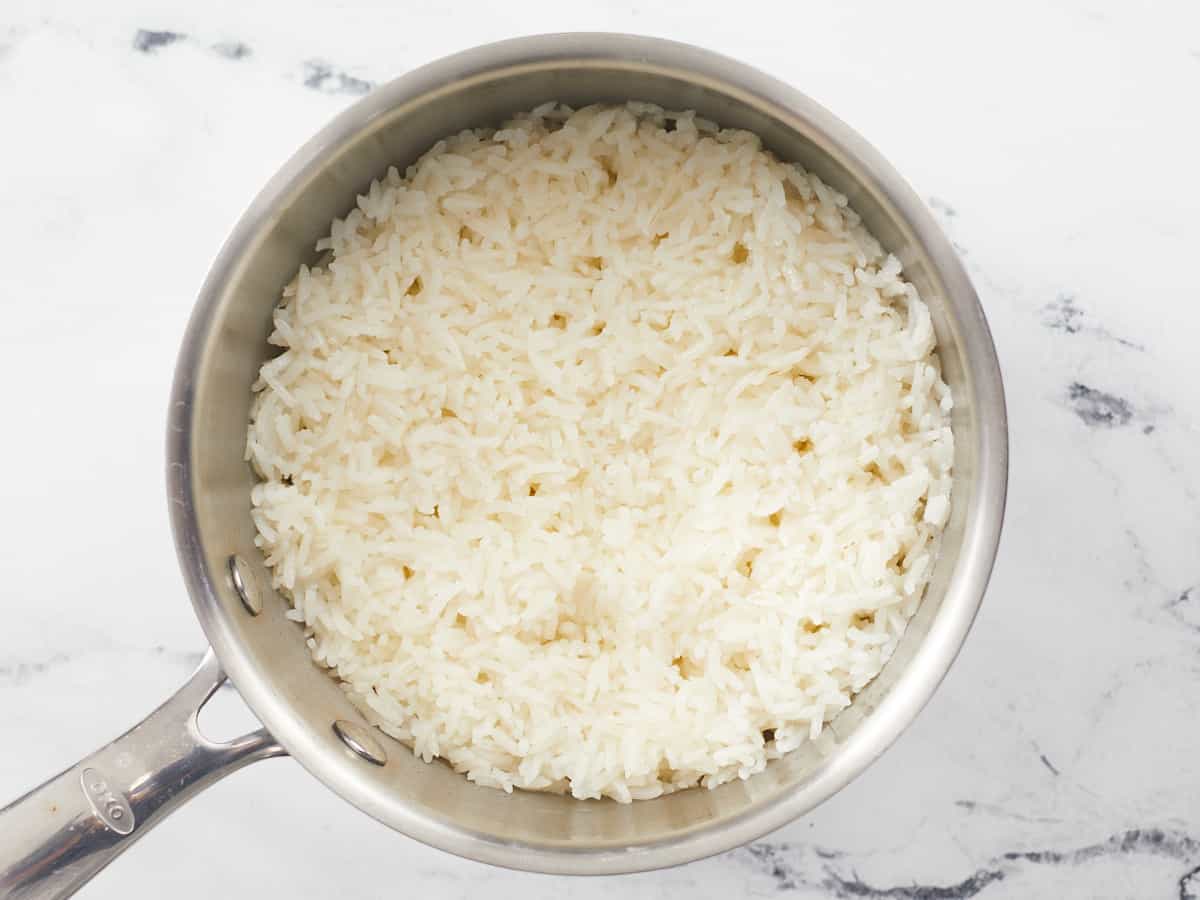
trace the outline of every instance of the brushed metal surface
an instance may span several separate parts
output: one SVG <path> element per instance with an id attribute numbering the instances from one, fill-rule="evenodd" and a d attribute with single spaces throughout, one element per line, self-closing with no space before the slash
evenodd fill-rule
<path id="1" fill-rule="evenodd" d="M 190 756 L 192 783 L 202 786 L 250 759 L 286 751 L 341 797 L 404 834 L 465 857 L 516 868 L 559 873 L 620 873 L 677 864 L 726 850 L 767 833 L 811 809 L 849 782 L 889 746 L 929 699 L 958 653 L 982 599 L 999 541 L 1007 482 L 1007 422 L 1000 370 L 983 311 L 956 253 L 918 197 L 884 159 L 837 118 L 791 87 L 723 56 L 674 42 L 615 34 L 562 34 L 519 39 L 476 48 L 414 71 L 378 89 L 333 120 L 289 161 L 250 205 L 216 259 L 199 296 L 179 354 L 168 424 L 168 499 L 177 550 L 193 606 L 224 669 L 266 728 L 237 754 Z M 272 350 L 266 343 L 273 307 L 299 264 L 315 262 L 314 244 L 388 165 L 406 166 L 438 139 L 463 128 L 497 124 L 508 115 L 553 99 L 578 105 L 631 99 L 694 110 L 722 125 L 752 130 L 781 158 L 799 163 L 842 192 L 885 247 L 897 255 L 932 312 L 945 379 L 953 391 L 956 450 L 952 511 L 926 596 L 888 665 L 818 737 L 746 781 L 629 804 L 479 788 L 441 763 L 425 764 L 393 739 L 371 730 L 387 761 L 365 766 L 330 725 L 367 726 L 332 679 L 312 662 L 299 625 L 287 619 L 255 543 L 248 496 L 255 479 L 243 455 L 253 380 Z M 37 791 L 0 813 L 0 833 L 18 816 L 36 825 L 19 849 L 31 858 L 46 859 L 29 841 L 59 839 L 28 802 Z M 162 759 L 147 756 L 137 777 L 154 782 Z M 253 580 L 257 603 L 244 605 L 245 584 Z M 12 848 L 0 844 L 0 872 L 9 864 Z M 76 805 L 89 808 L 73 775 Z M 228 566 L 237 555 L 240 592 Z"/>
<path id="2" fill-rule="evenodd" d="M 228 572 L 234 590 L 246 611 L 252 615 L 257 616 L 262 612 L 262 596 L 257 579 L 245 560 L 235 554 L 228 558 Z"/>
<path id="3" fill-rule="evenodd" d="M 183 803 L 221 778 L 256 760 L 282 755 L 284 751 L 263 728 L 226 743 L 211 742 L 199 732 L 197 713 L 226 679 L 215 654 L 210 650 L 178 692 L 125 734 L 0 810 L 0 898 L 7 900 L 58 900 L 74 893 Z"/>
<path id="4" fill-rule="evenodd" d="M 375 765 L 385 765 L 387 761 L 387 754 L 379 740 L 374 736 L 379 733 L 373 728 L 357 723 L 344 720 L 336 720 L 332 725 L 332 729 L 350 751 L 363 760 Z"/>
<path id="5" fill-rule="evenodd" d="M 170 446 L 170 500 L 180 557 L 198 617 L 240 691 L 271 732 L 306 769 L 359 808 L 414 838 L 465 856 L 507 866 L 556 872 L 623 872 L 679 863 L 737 846 L 802 814 L 843 786 L 889 745 L 924 705 L 957 653 L 981 600 L 998 542 L 1006 485 L 1007 435 L 1001 376 L 983 312 L 957 256 L 921 201 L 893 169 L 860 137 L 800 92 L 733 60 L 683 44 L 623 35 L 573 34 L 519 39 L 464 52 L 405 75 L 346 110 L 296 154 L 250 206 L 218 258 L 200 296 L 183 346 L 177 372 Z M 896 254 L 931 308 L 946 379 L 955 395 L 956 452 L 953 509 L 927 596 L 890 663 L 821 736 L 748 780 L 627 805 L 480 789 L 441 764 L 426 764 L 382 734 L 389 760 L 383 768 L 355 765 L 327 724 L 336 719 L 362 721 L 340 689 L 313 664 L 281 597 L 269 594 L 257 619 L 234 614 L 237 602 L 213 575 L 231 552 L 261 567 L 248 510 L 253 475 L 242 458 L 252 381 L 270 351 L 265 341 L 278 294 L 300 264 L 314 260 L 313 245 L 388 165 L 406 166 L 440 137 L 468 127 L 499 123 L 506 115 L 555 99 L 575 105 L 633 98 L 697 111 L 723 125 L 751 129 L 780 157 L 801 163 L 845 194 L 883 245 Z"/>

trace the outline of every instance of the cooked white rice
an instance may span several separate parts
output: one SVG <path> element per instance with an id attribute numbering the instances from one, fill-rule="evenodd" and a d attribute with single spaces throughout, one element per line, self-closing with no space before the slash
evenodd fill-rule
<path id="1" fill-rule="evenodd" d="M 953 451 L 949 391 L 940 376 L 928 309 L 839 194 L 811 175 L 766 153 L 754 135 L 644 104 L 574 110 L 549 103 L 494 130 L 467 131 L 438 143 L 403 175 L 392 168 L 319 245 L 329 263 L 301 270 L 284 292 L 271 341 L 286 350 L 261 368 L 247 452 L 262 480 L 251 494 L 258 541 L 317 661 L 331 668 L 371 719 L 428 761 L 439 755 L 479 784 L 629 800 L 750 775 L 819 732 L 881 670 L 920 600 L 949 508 Z"/>

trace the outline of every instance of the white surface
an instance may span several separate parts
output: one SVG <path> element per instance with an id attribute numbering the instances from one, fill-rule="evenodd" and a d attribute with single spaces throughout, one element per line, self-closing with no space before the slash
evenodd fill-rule
<path id="1" fill-rule="evenodd" d="M 987 602 L 958 664 L 916 725 L 864 776 L 816 812 L 751 848 L 675 870 L 613 880 L 576 880 L 501 872 L 424 848 L 357 813 L 287 761 L 263 763 L 220 784 L 144 840 L 84 892 L 90 898 L 253 896 L 597 898 L 616 889 L 635 900 L 678 895 L 903 898 L 1200 897 L 1200 788 L 1200 478 L 1197 473 L 1200 289 L 1193 274 L 1200 207 L 1200 7 L 1193 2 L 956 4 L 638 3 L 387 4 L 380 12 L 349 2 L 306 12 L 287 2 L 166 4 L 145 0 L 9 2 L 0 13 L 0 242 L 7 252 L 0 276 L 0 398 L 4 414 L 0 458 L 0 591 L 6 615 L 0 635 L 0 798 L 11 798 L 121 731 L 180 683 L 203 643 L 176 570 L 163 496 L 162 452 L 166 399 L 177 343 L 206 268 L 241 210 L 288 153 L 354 97 L 355 79 L 378 82 L 457 49 L 515 34 L 564 29 L 629 30 L 690 41 L 736 56 L 792 82 L 863 132 L 927 198 L 962 251 L 988 311 L 1007 378 L 1013 448 L 1007 531 Z M 133 48 L 139 28 L 188 35 L 148 53 Z"/>

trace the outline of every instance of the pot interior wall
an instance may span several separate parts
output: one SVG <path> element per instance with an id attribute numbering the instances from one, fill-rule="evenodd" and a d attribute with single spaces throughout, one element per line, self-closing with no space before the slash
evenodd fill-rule
<path id="1" fill-rule="evenodd" d="M 204 584 L 193 596 L 200 618 L 242 693 L 273 733 L 306 767 L 363 809 L 416 837 L 447 847 L 464 832 L 482 846 L 468 855 L 511 864 L 510 845 L 636 856 L 640 847 L 676 842 L 708 824 L 743 817 L 829 775 L 829 761 L 845 754 L 901 680 L 916 651 L 934 627 L 961 550 L 978 456 L 976 406 L 955 310 L 927 252 L 897 215 L 870 171 L 849 162 L 801 114 L 700 75 L 636 62 L 591 60 L 526 65 L 419 86 L 384 95 L 391 105 L 350 138 L 309 148 L 299 173 L 274 181 L 264 194 L 282 193 L 269 209 L 253 209 L 234 236 L 238 252 L 223 256 L 206 288 L 212 302 L 197 315 L 209 317 L 195 368 L 182 386 L 192 403 L 192 442 L 187 465 L 200 539 L 192 549 L 204 565 Z M 498 124 L 506 115 L 555 99 L 575 105 L 635 98 L 669 108 L 694 109 L 721 124 L 752 130 L 780 157 L 806 166 L 845 194 L 883 244 L 898 256 L 933 312 L 946 380 L 954 390 L 957 449 L 954 508 L 933 582 L 893 661 L 821 737 L 748 780 L 712 790 L 692 790 L 630 806 L 519 792 L 510 795 L 472 785 L 441 763 L 420 763 L 405 747 L 381 735 L 389 761 L 379 768 L 352 757 L 330 731 L 335 719 L 362 720 L 327 673 L 311 662 L 300 626 L 284 619 L 286 603 L 275 594 L 254 544 L 248 497 L 254 477 L 243 457 L 251 389 L 259 365 L 273 352 L 266 342 L 273 306 L 300 264 L 314 262 L 314 244 L 388 165 L 407 166 L 439 138 L 465 128 Z M 255 568 L 265 607 L 258 618 L 246 614 L 226 579 L 226 559 L 237 552 Z"/>

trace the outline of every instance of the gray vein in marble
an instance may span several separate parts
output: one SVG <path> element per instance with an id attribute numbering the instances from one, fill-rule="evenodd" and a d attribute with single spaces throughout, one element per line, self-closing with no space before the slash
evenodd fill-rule
<path id="1" fill-rule="evenodd" d="M 936 196 L 930 196 L 928 200 L 930 207 L 947 218 L 955 218 L 958 214 L 956 209 L 947 202 Z"/>
<path id="2" fill-rule="evenodd" d="M 1179 900 L 1200 900 L 1200 865 L 1187 873 L 1179 880 Z"/>
<path id="3" fill-rule="evenodd" d="M 997 804 L 968 800 L 956 800 L 953 805 L 969 813 L 978 813 L 996 818 L 1026 823 L 1039 824 L 1059 824 L 1063 821 L 1060 817 L 1044 816 L 1035 816 L 1014 812 Z"/>
<path id="4" fill-rule="evenodd" d="M 230 60 L 240 60 L 244 59 L 252 54 L 252 50 L 250 46 L 240 41 L 225 41 L 214 44 L 211 48 L 214 52 L 223 57 Z"/>
<path id="5" fill-rule="evenodd" d="M 375 87 L 373 82 L 353 76 L 323 60 L 311 59 L 303 62 L 301 78 L 303 85 L 313 90 L 328 94 L 364 95 Z M 137 29 L 133 39 L 133 48 L 141 53 L 152 54 L 165 47 L 178 43 L 193 41 L 186 33 L 164 30 Z M 232 61 L 240 61 L 252 55 L 252 48 L 240 40 L 228 40 L 209 45 L 208 49 L 225 59 Z"/>
<path id="6" fill-rule="evenodd" d="M 1058 777 L 1062 772 L 1051 762 L 1046 754 L 1041 748 L 1036 740 L 1029 740 L 1033 753 L 1036 754 L 1041 764 L 1050 772 L 1052 776 Z"/>
<path id="7" fill-rule="evenodd" d="M 193 39 L 186 33 L 170 31 L 154 31 L 140 28 L 135 34 L 133 40 L 133 48 L 141 53 L 153 54 L 162 48 L 181 43 L 194 43 Z M 208 49 L 222 58 L 233 61 L 242 60 L 252 55 L 252 48 L 246 43 L 236 40 L 228 40 L 209 45 Z"/>
<path id="8" fill-rule="evenodd" d="M 1192 586 L 1185 589 L 1169 601 L 1166 608 L 1171 615 L 1182 624 L 1193 630 L 1200 631 L 1200 591 L 1197 590 L 1197 586 Z"/>
<path id="9" fill-rule="evenodd" d="M 1169 595 L 1169 600 L 1156 608 L 1164 610 L 1180 624 L 1191 630 L 1200 632 L 1200 585 L 1193 585 L 1180 590 L 1173 590 L 1169 588 L 1151 566 L 1146 549 L 1136 532 L 1127 527 L 1125 533 L 1134 555 L 1140 585 L 1126 579 L 1125 587 L 1132 589 L 1139 586 L 1151 588 L 1158 596 Z"/>
<path id="10" fill-rule="evenodd" d="M 56 653 L 43 659 L 31 661 L 19 661 L 0 663 L 0 684 L 18 686 L 26 684 L 33 678 L 46 672 L 55 667 L 68 662 L 75 657 L 61 653 Z"/>
<path id="11" fill-rule="evenodd" d="M 1172 586 L 1155 571 L 1143 542 L 1135 530 L 1127 525 L 1123 530 L 1131 551 L 1136 569 L 1136 580 L 1128 577 L 1122 582 L 1127 590 L 1148 590 L 1154 602 L 1154 612 L 1151 618 L 1156 621 L 1161 613 L 1165 612 L 1190 629 L 1200 630 L 1200 583 L 1180 589 L 1177 582 Z M 1149 446 L 1173 477 L 1177 487 L 1188 501 L 1185 507 L 1192 512 L 1196 522 L 1200 523 L 1200 513 L 1194 512 L 1200 505 L 1200 495 L 1193 489 L 1191 468 L 1180 465 L 1167 453 L 1161 441 L 1149 441 Z M 1093 445 L 1085 444 L 1082 450 L 1098 472 L 1109 482 L 1114 498 L 1120 499 L 1125 492 L 1125 482 L 1095 451 Z M 1111 700 L 1115 687 L 1102 694 L 1102 701 Z M 1154 426 L 1147 426 L 1142 432 L 1152 431 Z"/>
<path id="12" fill-rule="evenodd" d="M 354 77 L 321 60 L 305 60 L 303 74 L 303 84 L 307 87 L 324 93 L 362 95 L 368 93 L 374 86 L 372 82 Z"/>
<path id="13" fill-rule="evenodd" d="M 1151 443 L 1153 451 L 1162 464 L 1173 477 L 1176 485 L 1190 502 L 1187 508 L 1192 514 L 1194 523 L 1200 526 L 1200 494 L 1194 489 L 1195 473 L 1193 462 L 1194 455 L 1191 443 L 1180 445 L 1185 449 L 1187 464 L 1180 464 L 1168 450 L 1166 442 L 1156 441 Z"/>
<path id="14" fill-rule="evenodd" d="M 152 53 L 163 47 L 173 44 L 186 38 L 186 34 L 165 30 L 161 31 L 142 29 L 138 29 L 133 40 L 133 49 L 143 53 Z"/>
<path id="15" fill-rule="evenodd" d="M 1068 335 L 1085 335 L 1106 341 L 1110 341 L 1132 350 L 1145 351 L 1145 346 L 1115 335 L 1102 326 L 1090 321 L 1087 313 L 1078 305 L 1076 295 L 1068 293 L 1060 293 L 1053 301 L 1042 308 L 1042 323 L 1048 329 Z"/>
<path id="16" fill-rule="evenodd" d="M 1055 767 L 1044 753 L 1039 754 L 1039 758 L 1043 765 L 1056 777 L 1061 774 L 1059 769 Z"/>
<path id="17" fill-rule="evenodd" d="M 1076 381 L 1071 383 L 1067 389 L 1067 402 L 1069 407 L 1086 426 L 1094 428 L 1115 428 L 1128 425 L 1134 417 L 1135 411 L 1130 401 L 1113 394 L 1098 390 Z"/>
<path id="18" fill-rule="evenodd" d="M 321 59 L 310 59 L 303 63 L 301 77 L 304 86 L 319 92 L 329 94 L 364 95 L 374 88 L 374 83 L 354 76 Z M 191 38 L 185 33 L 166 30 L 137 29 L 133 39 L 133 48 L 140 53 L 152 54 L 163 48 L 182 42 L 192 42 Z M 239 40 L 228 40 L 209 45 L 208 49 L 225 59 L 232 61 L 240 61 L 252 55 L 252 47 Z"/>
<path id="19" fill-rule="evenodd" d="M 115 653 L 126 654 L 140 654 L 156 658 L 191 669 L 199 664 L 203 656 L 203 652 L 174 650 L 161 645 L 148 648 L 137 648 L 110 646 L 97 649 L 82 650 L 74 653 L 57 652 L 43 658 L 31 660 L 0 660 L 0 686 L 20 687 L 37 677 L 77 661 L 86 656 Z"/>
<path id="20" fill-rule="evenodd" d="M 950 235 L 950 224 L 958 215 L 957 209 L 946 201 L 936 196 L 931 195 L 928 199 L 928 205 L 942 219 L 951 244 L 959 255 L 964 257 L 968 255 L 968 249 Z"/>
<path id="21" fill-rule="evenodd" d="M 1152 567 L 1144 544 L 1136 532 L 1127 525 L 1123 530 L 1132 550 L 1140 584 L 1127 579 L 1124 587 L 1131 588 L 1139 586 L 1153 588 L 1161 594 L 1170 593 L 1166 587 Z"/>
<path id="22" fill-rule="evenodd" d="M 1125 830 L 1097 843 L 1067 850 L 1029 850 L 1009 851 L 995 856 L 962 880 L 948 884 L 915 884 L 878 886 L 863 880 L 852 868 L 845 865 L 846 855 L 790 843 L 757 842 L 733 852 L 734 856 L 771 878 L 780 893 L 802 889 L 819 890 L 838 900 L 964 900 L 978 896 L 986 887 L 1038 866 L 1079 866 L 1102 858 L 1132 855 L 1152 855 L 1180 861 L 1192 867 L 1200 857 L 1200 841 L 1185 833 L 1154 828 Z M 1200 898 L 1200 866 L 1182 873 L 1178 883 L 1179 898 Z"/>

